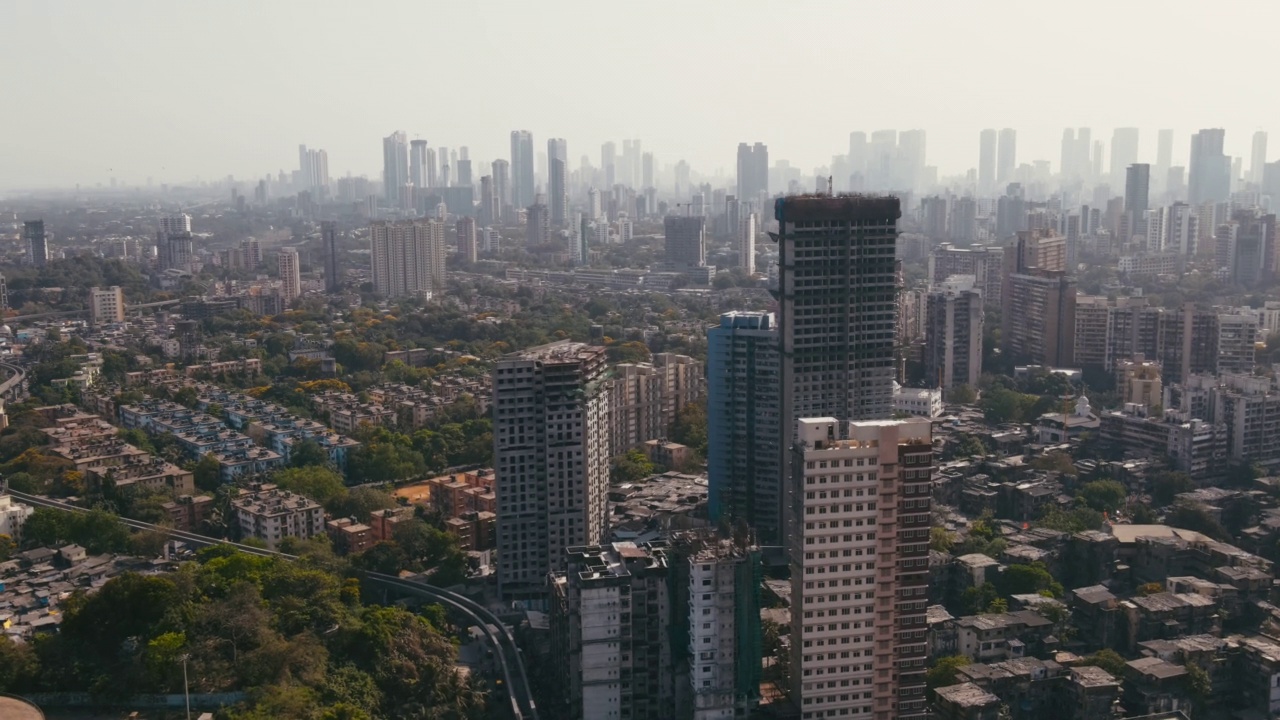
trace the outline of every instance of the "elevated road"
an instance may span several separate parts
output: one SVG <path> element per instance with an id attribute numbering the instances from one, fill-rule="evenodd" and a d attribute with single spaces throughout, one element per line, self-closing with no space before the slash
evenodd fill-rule
<path id="1" fill-rule="evenodd" d="M 367 572 L 362 575 L 369 582 L 427 599 L 450 608 L 480 628 L 491 646 L 495 663 L 510 702 L 512 716 L 517 720 L 537 720 L 538 716 L 521 653 L 509 628 L 486 608 L 460 594 L 425 583 L 407 580 L 379 573 Z M 249 554 L 278 557 L 290 560 L 298 560 L 296 556 L 165 527 L 121 517 L 119 522 L 133 529 L 165 532 L 171 537 L 196 546 L 228 545 Z M 40 496 L 15 491 L 5 487 L 4 492 L 29 505 L 81 513 L 88 511 L 84 508 Z"/>

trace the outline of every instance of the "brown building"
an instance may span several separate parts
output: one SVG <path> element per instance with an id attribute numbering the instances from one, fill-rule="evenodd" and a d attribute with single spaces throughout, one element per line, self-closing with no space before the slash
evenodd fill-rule
<path id="1" fill-rule="evenodd" d="M 1074 367 L 1076 285 L 1066 265 L 1066 239 L 1049 230 L 1020 231 L 1014 243 L 1005 248 L 1004 269 L 1005 276 L 1002 286 L 1002 340 L 1004 349 L 1015 361 L 1058 367 Z"/>
<path id="2" fill-rule="evenodd" d="M 349 554 L 362 552 L 372 546 L 376 541 L 372 530 L 369 526 L 357 522 L 351 518 L 340 518 L 327 521 L 325 525 L 325 529 L 335 548 L 340 554 Z"/>
<path id="3" fill-rule="evenodd" d="M 393 508 L 373 511 L 369 522 L 375 542 L 391 540 L 396 524 L 413 519 L 414 515 L 414 508 L 410 506 L 404 506 Z"/>
<path id="4" fill-rule="evenodd" d="M 195 531 L 200 529 L 212 514 L 214 501 L 212 497 L 207 495 L 194 496 L 190 495 L 182 495 L 175 500 L 161 505 L 169 515 L 175 529 L 182 531 Z"/>

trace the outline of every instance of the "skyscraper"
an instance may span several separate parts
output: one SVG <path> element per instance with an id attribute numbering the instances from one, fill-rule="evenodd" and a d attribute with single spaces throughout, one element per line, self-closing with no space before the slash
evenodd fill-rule
<path id="1" fill-rule="evenodd" d="M 1249 181 L 1260 186 L 1263 180 L 1265 166 L 1267 162 L 1267 133 L 1263 131 L 1256 131 L 1252 137 L 1251 158 Z"/>
<path id="2" fill-rule="evenodd" d="M 526 208 L 526 244 L 531 247 L 548 243 L 551 238 L 549 209 L 545 204 L 536 203 Z"/>
<path id="3" fill-rule="evenodd" d="M 560 227 L 565 226 L 568 216 L 568 204 L 567 183 L 568 179 L 567 144 L 563 138 L 553 138 L 548 140 L 548 196 L 550 207 L 550 221 L 553 226 Z"/>
<path id="4" fill-rule="evenodd" d="M 157 251 L 157 270 L 178 269 L 189 271 L 193 252 L 193 244 L 191 230 L 191 217 L 185 213 L 176 215 L 160 217 L 159 222 L 159 230 L 156 237 Z"/>
<path id="5" fill-rule="evenodd" d="M 1066 238 L 1047 230 L 1019 231 L 1016 242 L 1005 248 L 1004 278 L 1002 284 L 1002 347 L 1006 355 L 1016 361 L 1058 367 L 1073 367 L 1076 286 L 1074 279 L 1066 274 L 1067 256 Z"/>
<path id="6" fill-rule="evenodd" d="M 926 375 L 932 386 L 948 390 L 960 385 L 976 386 L 981 375 L 984 325 L 984 303 L 981 290 L 975 286 L 975 277 L 970 274 L 951 277 L 931 289 L 927 297 L 925 337 L 925 359 Z"/>
<path id="7" fill-rule="evenodd" d="M 498 159 L 492 162 L 492 170 L 494 186 L 495 202 L 498 208 L 498 217 L 494 219 L 496 223 L 508 219 L 508 208 L 512 207 L 512 200 L 510 181 L 510 164 L 505 160 Z"/>
<path id="8" fill-rule="evenodd" d="M 980 197 L 988 197 L 994 194 L 996 185 L 997 147 L 997 134 L 995 129 L 983 129 L 980 134 L 980 145 L 978 171 L 978 184 L 977 191 Z"/>
<path id="9" fill-rule="evenodd" d="M 1009 128 L 1005 128 L 1000 131 L 998 141 L 998 155 L 996 179 L 996 188 L 1002 188 L 1013 181 L 1017 165 L 1017 139 L 1016 130 Z"/>
<path id="10" fill-rule="evenodd" d="M 126 306 L 123 291 L 120 286 L 112 286 L 108 288 L 90 287 L 90 314 L 91 324 L 96 327 L 108 323 L 117 323 L 124 322 Z"/>
<path id="11" fill-rule="evenodd" d="M 738 239 L 738 247 L 739 265 L 750 275 L 755 273 L 755 244 L 757 233 L 757 215 L 752 211 L 743 215 L 739 220 L 737 233 Z"/>
<path id="12" fill-rule="evenodd" d="M 1153 171 L 1158 182 L 1166 184 L 1169 170 L 1172 164 L 1173 129 L 1162 129 L 1158 131 L 1156 161 Z M 1169 187 L 1164 187 L 1163 191 L 1168 191 Z"/>
<path id="13" fill-rule="evenodd" d="M 404 186 L 409 182 L 409 147 L 406 134 L 400 130 L 384 138 L 384 166 L 383 170 L 384 198 L 390 206 L 399 205 Z"/>
<path id="14" fill-rule="evenodd" d="M 1125 211 L 1133 220 L 1129 227 L 1133 230 L 1133 234 L 1140 234 L 1138 226 L 1145 214 L 1149 208 L 1149 192 L 1150 166 L 1146 164 L 1131 164 L 1126 170 L 1125 197 Z"/>
<path id="15" fill-rule="evenodd" d="M 533 143 L 532 135 L 529 131 L 521 130 L 511 132 L 511 204 L 516 207 L 526 207 L 534 203 L 536 189 Z"/>
<path id="16" fill-rule="evenodd" d="M 927 717 L 925 680 L 927 648 L 926 613 L 928 584 L 932 451 L 931 422 L 927 419 L 843 423 L 832 417 L 802 418 L 797 423 L 797 440 L 788 458 L 793 484 L 789 490 L 789 526 L 795 529 L 786 539 L 791 571 L 791 698 L 803 707 L 804 718 L 849 716 L 887 720 L 913 720 Z"/>
<path id="17" fill-rule="evenodd" d="M 277 261 L 278 273 L 281 280 L 281 298 L 287 304 L 301 295 L 300 266 L 298 251 L 292 247 L 282 247 L 277 254 Z"/>
<path id="18" fill-rule="evenodd" d="M 645 152 L 642 156 L 642 185 L 645 190 L 654 186 L 654 157 L 652 152 Z"/>
<path id="19" fill-rule="evenodd" d="M 389 298 L 409 296 L 430 297 L 433 292 L 444 292 L 444 227 L 442 222 L 435 220 L 414 220 L 395 223 L 380 221 L 372 223 L 370 227 L 372 278 L 375 292 Z"/>
<path id="20" fill-rule="evenodd" d="M 564 569 L 566 548 L 598 544 L 607 532 L 607 497 L 609 477 L 609 401 L 606 348 L 563 340 L 503 357 L 493 371 L 494 445 L 495 491 L 497 498 L 497 547 L 503 560 L 498 569 L 498 589 L 503 598 L 545 598 L 547 573 Z"/>
<path id="21" fill-rule="evenodd" d="M 1192 136 L 1191 142 L 1188 184 L 1188 203 L 1194 206 L 1225 201 L 1230 197 L 1231 159 L 1223 153 L 1225 131 L 1221 129 L 1203 129 Z"/>
<path id="22" fill-rule="evenodd" d="M 783 507 L 780 440 L 782 436 L 779 337 L 774 315 L 766 312 L 729 312 L 721 315 L 719 325 L 708 330 L 708 369 L 707 380 L 709 513 L 713 524 L 725 519 L 746 521 L 757 533 L 762 544 L 782 543 Z"/>
<path id="23" fill-rule="evenodd" d="M 740 143 L 738 147 L 737 164 L 737 197 L 743 202 L 754 202 L 761 193 L 768 194 L 768 151 L 766 145 L 757 142 L 752 147 L 745 143 Z"/>
<path id="24" fill-rule="evenodd" d="M 1110 151 L 1110 177 L 1114 187 L 1118 185 L 1128 168 L 1138 162 L 1139 138 L 1139 128 L 1114 128 Z"/>
<path id="25" fill-rule="evenodd" d="M 428 175 L 428 141 L 419 139 L 410 141 L 409 168 L 409 181 L 413 183 L 416 188 L 423 189 L 430 187 L 434 184 L 434 178 Z"/>
<path id="26" fill-rule="evenodd" d="M 475 218 L 465 216 L 458 219 L 456 226 L 458 256 L 463 262 L 474 263 L 478 260 L 478 251 Z"/>
<path id="27" fill-rule="evenodd" d="M 664 219 L 665 241 L 665 261 L 679 271 L 692 268 L 705 266 L 705 218 L 701 216 L 668 216 Z"/>
<path id="28" fill-rule="evenodd" d="M 617 181 L 616 162 L 616 144 L 611 141 L 602 144 L 601 149 L 601 170 L 604 175 L 604 183 L 606 188 L 612 188 Z"/>
<path id="29" fill-rule="evenodd" d="M 781 198 L 775 202 L 775 216 L 778 221 L 779 319 L 783 397 L 783 447 L 789 447 L 796 418 L 833 416 L 842 421 L 884 418 L 892 413 L 892 384 L 894 377 L 894 332 L 897 320 L 895 258 L 899 204 L 898 198 L 850 195 L 833 197 L 807 196 Z"/>
<path id="30" fill-rule="evenodd" d="M 342 279 L 339 264 L 337 241 L 337 232 L 336 221 L 321 221 L 321 230 L 322 247 L 325 260 L 325 287 L 327 293 L 336 293 L 342 290 Z"/>
<path id="31" fill-rule="evenodd" d="M 478 216 L 481 227 L 487 227 L 496 224 L 501 216 L 500 205 L 494 187 L 493 177 L 489 174 L 480 178 L 480 206 L 478 210 Z"/>
<path id="32" fill-rule="evenodd" d="M 24 239 L 26 247 L 26 258 L 28 263 L 37 267 L 44 267 L 48 260 L 48 250 L 47 239 L 43 220 L 24 221 Z"/>
<path id="33" fill-rule="evenodd" d="M 867 172 L 869 152 L 868 140 L 865 132 L 855 131 L 850 133 L 849 142 L 848 164 L 850 173 L 849 182 L 849 189 L 855 191 L 864 189 L 867 181 Z"/>

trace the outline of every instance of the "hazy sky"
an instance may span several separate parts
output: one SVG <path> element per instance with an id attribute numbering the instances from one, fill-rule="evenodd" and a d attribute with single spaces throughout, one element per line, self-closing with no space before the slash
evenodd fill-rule
<path id="1" fill-rule="evenodd" d="M 732 170 L 738 141 L 761 141 L 806 172 L 847 148 L 848 131 L 920 127 L 928 130 L 928 161 L 948 174 L 975 166 L 980 128 L 1009 126 L 1019 130 L 1019 160 L 1050 159 L 1056 169 L 1063 126 L 1089 126 L 1104 141 L 1114 126 L 1141 126 L 1141 159 L 1154 160 L 1156 128 L 1176 128 L 1175 160 L 1187 158 L 1188 134 L 1199 127 L 1226 127 L 1228 153 L 1247 156 L 1253 130 L 1272 131 L 1270 159 L 1280 157 L 1280 100 L 1276 93 L 1275 33 L 1280 27 L 1280 3 L 1269 1 L 1082 2 L 895 0 L 686 0 L 679 2 L 414 0 L 405 2 L 248 0 L 191 3 L 168 0 L 3 0 L 0 4 L 0 88 L 5 106 L 0 121 L 0 188 L 105 182 L 113 176 L 130 183 L 235 176 L 245 179 L 296 167 L 298 143 L 328 149 L 331 175 L 381 173 L 381 138 L 399 128 L 434 145 L 469 146 L 476 160 L 508 156 L 511 129 L 530 129 L 543 152 L 547 137 L 566 137 L 573 168 L 584 153 L 598 164 L 600 142 L 635 136 L 665 165 L 684 157 L 700 171 Z"/>

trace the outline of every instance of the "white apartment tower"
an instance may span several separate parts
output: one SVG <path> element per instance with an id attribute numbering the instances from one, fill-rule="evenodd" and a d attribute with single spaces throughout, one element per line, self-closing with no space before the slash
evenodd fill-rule
<path id="1" fill-rule="evenodd" d="M 792 699 L 799 704 L 802 718 L 848 717 L 897 720 L 926 717 L 925 680 L 927 645 L 926 614 L 932 459 L 931 422 L 927 419 L 841 423 L 836 418 L 799 419 L 796 443 L 792 451 L 792 485 L 789 492 L 794 529 L 789 539 L 792 592 Z"/>
<path id="2" fill-rule="evenodd" d="M 604 347 L 562 341 L 505 356 L 493 371 L 493 427 L 497 506 L 497 548 L 501 560 L 498 571 L 499 590 L 504 598 L 545 598 L 548 572 L 564 570 L 565 548 L 601 543 L 607 530 L 610 435 L 607 354 Z"/>
<path id="3" fill-rule="evenodd" d="M 301 295 L 300 262 L 299 255 L 296 249 L 292 247 L 282 247 L 277 254 L 278 273 L 281 280 L 281 296 L 286 305 Z"/>
<path id="4" fill-rule="evenodd" d="M 949 390 L 958 385 L 976 386 L 981 375 L 984 325 L 984 310 L 981 290 L 976 288 L 973 275 L 953 276 L 930 291 L 927 298 L 925 337 L 925 363 L 927 376 L 931 386 Z"/>
<path id="5" fill-rule="evenodd" d="M 117 285 L 107 288 L 91 287 L 90 292 L 91 323 L 96 326 L 106 323 L 116 323 L 123 322 L 125 318 L 125 301 L 122 288 Z"/>
<path id="6" fill-rule="evenodd" d="M 372 276 L 375 292 L 389 298 L 412 296 L 429 297 L 435 292 L 443 292 L 445 276 L 444 222 L 433 220 L 414 220 L 396 223 L 378 221 L 371 224 L 370 232 Z"/>

